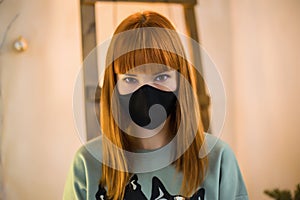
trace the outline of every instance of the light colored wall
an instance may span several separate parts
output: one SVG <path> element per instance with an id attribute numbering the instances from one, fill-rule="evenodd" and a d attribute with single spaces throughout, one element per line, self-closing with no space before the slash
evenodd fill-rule
<path id="1" fill-rule="evenodd" d="M 230 10 L 230 5 L 228 0 L 218 1 L 220 0 L 210 0 L 208 1 L 200 1 L 196 7 L 196 13 L 200 38 L 201 47 L 205 50 L 219 72 L 223 82 L 226 95 L 226 116 L 223 127 L 221 135 L 222 139 L 229 143 L 232 148 L 235 149 L 235 136 L 233 128 L 234 118 L 234 90 L 232 76 L 233 78 L 233 68 L 232 41 L 232 32 Z M 220 133 L 216 133 L 217 135 Z"/>
<path id="2" fill-rule="evenodd" d="M 8 200 L 21 200 L 43 199 L 48 200 L 61 199 L 65 178 L 73 156 L 80 143 L 76 133 L 72 115 L 72 99 L 73 85 L 81 63 L 79 13 L 78 1 L 69 0 L 65 1 L 4 0 L 0 5 L 1 40 L 5 28 L 16 13 L 21 13 L 9 31 L 0 55 L 2 101 L 3 105 L 3 117 L 2 147 L 4 182 L 5 193 Z M 28 40 L 29 47 L 27 51 L 20 53 L 13 52 L 12 43 L 20 34 Z"/>
<path id="3" fill-rule="evenodd" d="M 271 199 L 262 193 L 264 189 L 271 189 L 275 187 L 285 188 L 294 190 L 296 184 L 300 183 L 300 162 L 299 158 L 300 152 L 299 144 L 300 138 L 300 109 L 299 105 L 300 95 L 300 81 L 299 77 L 300 71 L 300 42 L 299 38 L 300 32 L 300 1 L 295 0 L 279 1 L 267 0 L 263 1 L 257 0 L 249 1 L 231 0 L 233 37 L 234 86 L 235 90 L 234 127 L 236 136 L 237 154 L 246 179 L 251 199 Z"/>
<path id="4" fill-rule="evenodd" d="M 298 144 L 300 140 L 299 125 L 300 108 L 298 104 L 300 97 L 300 82 L 298 78 L 300 71 L 299 45 L 300 25 L 299 21 L 300 15 L 300 2 L 296 0 L 280 1 L 281 0 L 251 1 L 229 0 L 220 1 L 216 0 L 201 1 L 197 9 L 202 45 L 208 52 L 212 59 L 216 64 L 223 78 L 227 97 L 227 115 L 222 135 L 222 139 L 229 143 L 235 151 L 248 188 L 250 199 L 271 199 L 263 194 L 263 190 L 277 187 L 294 190 L 296 184 L 300 182 L 300 162 L 298 158 L 300 154 Z"/>
<path id="5" fill-rule="evenodd" d="M 2 156 L 1 152 L 3 139 L 2 140 L 3 126 L 3 105 L 2 98 L 1 83 L 1 79 L 0 82 L 0 200 L 2 200 L 3 196 L 2 194 L 3 194 L 3 177 L 2 160 Z M 0 78 L 1 76 L 1 68 L 0 70 Z"/>

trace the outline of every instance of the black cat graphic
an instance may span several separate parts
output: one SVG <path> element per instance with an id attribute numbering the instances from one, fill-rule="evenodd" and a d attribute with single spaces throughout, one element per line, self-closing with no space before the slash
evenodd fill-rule
<path id="1" fill-rule="evenodd" d="M 150 200 L 204 200 L 205 192 L 204 188 L 199 189 L 192 197 L 188 198 L 178 195 L 171 195 L 166 189 L 163 184 L 158 178 L 154 176 L 152 179 L 152 191 Z M 142 191 L 141 189 L 141 185 L 138 183 L 138 179 L 137 175 L 133 175 L 126 187 L 125 189 L 124 200 L 147 200 L 146 196 L 145 195 Z M 108 200 L 105 188 L 104 188 L 99 185 L 99 187 L 98 191 L 95 196 L 97 200 Z"/>
<path id="2" fill-rule="evenodd" d="M 125 189 L 124 200 L 147 200 L 146 196 L 144 194 L 141 189 L 141 185 L 137 183 L 138 179 L 137 174 L 133 175 L 126 187 Z M 105 189 L 99 185 L 98 189 L 99 188 L 97 193 L 96 194 L 96 200 L 108 200 Z"/>
<path id="3" fill-rule="evenodd" d="M 192 197 L 188 198 L 178 195 L 170 195 L 162 183 L 158 178 L 154 176 L 152 180 L 152 195 L 150 199 L 151 200 L 204 200 L 205 190 L 202 188 L 197 191 Z"/>
<path id="4" fill-rule="evenodd" d="M 133 175 L 126 187 L 125 190 L 124 200 L 147 200 L 146 196 L 144 194 L 141 189 L 141 186 L 138 182 L 137 184 L 138 178 L 136 174 L 134 175 Z"/>

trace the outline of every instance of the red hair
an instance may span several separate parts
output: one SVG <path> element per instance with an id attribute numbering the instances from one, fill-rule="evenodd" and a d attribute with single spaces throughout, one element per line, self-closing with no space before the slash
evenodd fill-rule
<path id="1" fill-rule="evenodd" d="M 126 163 L 126 157 L 122 151 L 118 151 L 109 144 L 110 142 L 120 149 L 130 150 L 130 143 L 126 135 L 118 126 L 113 118 L 112 107 L 117 106 L 118 102 L 112 101 L 113 91 L 116 85 L 116 73 L 123 73 L 139 65 L 150 63 L 159 63 L 176 69 L 180 74 L 182 78 L 188 81 L 191 86 L 192 90 L 183 84 L 183 80 L 179 80 L 178 99 L 180 103 L 171 115 L 172 127 L 171 133 L 175 135 L 177 130 L 181 129 L 182 133 L 176 141 L 178 151 L 185 149 L 184 153 L 176 160 L 173 163 L 177 170 L 183 174 L 183 181 L 181 191 L 182 195 L 188 196 L 194 192 L 200 185 L 204 179 L 208 161 L 206 157 L 199 159 L 198 154 L 204 141 L 203 127 L 200 116 L 200 107 L 196 97 L 197 93 L 195 90 L 197 82 L 194 67 L 184 58 L 184 49 L 178 34 L 172 35 L 166 30 L 176 31 L 174 27 L 168 19 L 158 13 L 150 11 L 140 13 L 136 13 L 123 20 L 116 30 L 113 36 L 118 36 L 119 33 L 131 30 L 138 30 L 132 36 L 125 39 L 116 37 L 111 43 L 108 51 L 107 60 L 107 68 L 105 72 L 103 85 L 101 93 L 100 118 L 103 133 L 106 139 L 103 140 L 103 155 L 104 163 L 109 162 L 115 166 L 109 166 L 102 163 L 102 176 L 99 184 L 107 187 L 108 197 L 114 200 L 123 199 L 124 193 L 124 189 L 131 175 L 128 171 L 128 163 Z M 143 32 L 142 28 L 157 27 L 160 31 L 154 31 Z M 155 44 L 158 48 L 148 48 L 146 43 Z M 138 41 L 143 45 L 136 51 L 136 41 Z M 196 125 L 196 131 L 191 131 Z M 129 52 L 124 54 L 119 51 Z M 147 70 L 154 70 L 150 68 Z"/>

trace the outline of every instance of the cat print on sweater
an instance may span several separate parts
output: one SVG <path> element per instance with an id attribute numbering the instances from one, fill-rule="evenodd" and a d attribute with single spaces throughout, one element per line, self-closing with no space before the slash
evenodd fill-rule
<path id="1" fill-rule="evenodd" d="M 204 200 L 205 192 L 204 188 L 200 188 L 193 196 L 189 197 L 184 197 L 180 195 L 171 195 L 160 180 L 160 179 L 155 176 L 152 179 L 152 189 L 151 196 L 150 200 Z M 127 185 L 125 189 L 124 200 L 147 200 L 146 196 L 145 195 L 141 190 L 141 186 L 138 182 L 138 178 L 136 174 L 132 176 L 132 177 Z M 96 194 L 96 200 L 108 200 L 105 188 L 104 188 L 99 185 L 99 188 L 97 193 Z"/>

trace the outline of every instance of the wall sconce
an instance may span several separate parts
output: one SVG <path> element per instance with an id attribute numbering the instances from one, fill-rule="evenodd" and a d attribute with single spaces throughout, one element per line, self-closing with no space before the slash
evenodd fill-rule
<path id="1" fill-rule="evenodd" d="M 26 51 L 28 47 L 28 43 L 26 39 L 24 37 L 20 36 L 19 36 L 17 40 L 15 40 L 15 42 L 13 44 L 14 49 L 19 52 L 21 52 Z"/>

